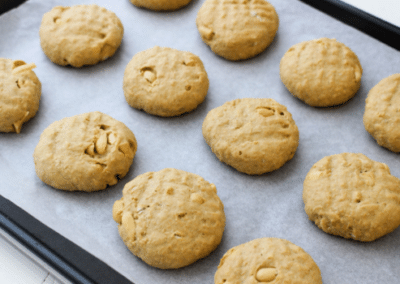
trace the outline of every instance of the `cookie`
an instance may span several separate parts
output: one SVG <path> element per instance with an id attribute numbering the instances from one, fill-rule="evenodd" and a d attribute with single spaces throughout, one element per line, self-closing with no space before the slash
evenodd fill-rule
<path id="1" fill-rule="evenodd" d="M 131 165 L 137 149 L 137 143 L 134 134 L 122 123 L 105 114 L 96 111 L 65 118 L 53 123 L 44 130 L 36 147 L 33 156 L 37 175 L 45 183 L 55 188 L 70 191 L 97 191 L 116 184 L 122 178 L 126 175 Z"/>
<path id="2" fill-rule="evenodd" d="M 322 284 L 322 279 L 320 271 L 313 259 L 303 249 L 284 239 L 272 238 L 259 238 L 232 248 L 226 252 L 221 260 L 215 275 L 214 280 L 214 284 L 241 284 L 246 283 L 250 284 L 267 283 L 284 284 L 282 283 L 299 284 Z"/>
<path id="3" fill-rule="evenodd" d="M 151 10 L 160 11 L 167 11 L 176 10 L 181 8 L 187 5 L 192 0 L 130 0 L 132 4 L 133 4 L 138 7 L 143 7 Z"/>
<path id="4" fill-rule="evenodd" d="M 138 176 L 133 180 L 125 185 L 122 198 L 114 203 L 113 210 L 113 218 L 118 224 L 119 233 L 122 239 L 131 252 L 149 265 L 163 269 L 173 269 L 186 266 L 210 254 L 219 244 L 223 234 L 225 223 L 225 216 L 222 203 L 217 195 L 216 187 L 199 176 L 188 172 L 171 168 L 167 168 L 157 172 L 149 172 Z"/>
<path id="5" fill-rule="evenodd" d="M 334 39 L 321 38 L 294 44 L 284 55 L 280 63 L 280 76 L 283 83 L 292 94 L 310 106 L 321 107 L 333 106 L 345 103 L 355 95 L 360 86 L 362 73 L 362 68 L 357 56 L 350 48 Z"/>
<path id="6" fill-rule="evenodd" d="M 365 128 L 376 140 L 378 144 L 394 152 L 400 152 L 400 74 L 394 74 L 382 80 L 375 86 L 371 89 L 367 97 L 363 120 Z"/>
<path id="7" fill-rule="evenodd" d="M 250 58 L 256 56 L 267 48 L 273 40 L 278 29 L 279 23 L 279 18 L 273 6 L 268 2 L 264 0 L 241 1 L 221 0 L 206 0 L 198 12 L 196 20 L 197 27 L 202 39 L 211 49 L 216 54 L 226 59 L 236 61 Z"/>
<path id="8" fill-rule="evenodd" d="M 177 116 L 195 109 L 206 97 L 209 85 L 208 77 L 202 62 L 199 57 L 189 52 L 155 46 L 156 47 L 137 53 L 128 64 L 125 70 L 123 84 L 124 95 L 129 105 L 137 109 L 141 109 L 150 114 L 167 117 L 173 116 Z"/>
<path id="9" fill-rule="evenodd" d="M 13 132 L 20 133 L 22 124 L 34 117 L 38 110 L 39 106 L 39 102 L 41 95 L 41 84 L 35 73 L 31 70 L 36 67 L 34 63 L 27 64 L 23 61 L 0 58 L 0 132 Z"/>
<path id="10" fill-rule="evenodd" d="M 241 172 L 252 175 L 258 175 L 275 170 L 281 167 L 294 156 L 296 150 L 299 142 L 299 131 L 291 115 L 284 106 L 271 99 L 262 99 L 247 98 L 230 101 L 210 111 L 203 122 L 202 131 L 205 140 L 219 160 L 231 166 Z"/>
<path id="11" fill-rule="evenodd" d="M 114 13 L 96 5 L 78 5 L 69 7 L 57 6 L 43 16 L 39 32 L 40 36 L 41 47 L 48 58 L 53 62 L 60 65 L 70 65 L 74 67 L 81 67 L 84 65 L 92 65 L 111 57 L 116 51 L 121 43 L 123 35 L 123 27 L 121 21 Z"/>
<path id="12" fill-rule="evenodd" d="M 303 196 L 306 212 L 310 219 L 321 229 L 327 233 L 365 242 L 377 239 L 395 230 L 400 224 L 400 180 L 391 175 L 388 165 L 371 160 L 363 154 L 344 153 L 325 157 L 312 166 L 304 181 Z"/>

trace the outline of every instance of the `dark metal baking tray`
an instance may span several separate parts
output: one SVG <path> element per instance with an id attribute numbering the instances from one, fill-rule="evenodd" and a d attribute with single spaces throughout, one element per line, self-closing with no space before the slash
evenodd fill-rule
<path id="1" fill-rule="evenodd" d="M 47 263 L 73 283 L 84 284 L 102 283 L 107 284 L 133 284 L 131 282 L 107 265 L 67 239 L 43 224 L 7 199 L 0 195 L 0 227 L 8 234 L 40 258 Z"/>
<path id="2" fill-rule="evenodd" d="M 36 219 L 14 204 L 0 195 L 0 227 L 16 240 L 49 264 L 68 279 L 74 283 L 105 283 L 109 284 L 116 283 L 132 283 L 124 277 L 101 261 L 40 222 Z M 328 14 L 387 44 L 395 49 L 400 50 L 400 28 L 395 26 L 341 1 L 335 0 L 299 0 L 314 7 L 319 10 Z M 24 0 L 13 0 L 15 1 L 0 0 L 0 15 L 24 2 Z"/>
<path id="3" fill-rule="evenodd" d="M 387 22 L 368 13 L 353 6 L 339 0 L 299 0 L 308 4 L 321 11 L 332 16 L 346 24 L 350 25 L 367 34 L 400 51 L 400 28 Z"/>

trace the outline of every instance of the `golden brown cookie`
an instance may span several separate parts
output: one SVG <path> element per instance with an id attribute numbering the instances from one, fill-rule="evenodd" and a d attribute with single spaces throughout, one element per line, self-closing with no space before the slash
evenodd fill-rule
<path id="1" fill-rule="evenodd" d="M 400 152 L 400 74 L 394 74 L 382 80 L 375 86 L 371 89 L 366 100 L 365 112 L 363 118 L 365 129 L 377 140 L 378 144 L 394 152 Z"/>
<path id="2" fill-rule="evenodd" d="M 122 198 L 114 203 L 113 210 L 113 218 L 118 224 L 118 229 L 122 239 L 132 253 L 151 266 L 164 269 L 172 269 L 186 266 L 210 254 L 219 244 L 223 234 L 225 223 L 225 216 L 222 203 L 217 195 L 216 187 L 197 175 L 180 170 L 168 168 L 157 172 L 149 172 L 138 176 L 133 180 L 125 185 Z"/>
<path id="3" fill-rule="evenodd" d="M 121 44 L 123 33 L 123 27 L 121 21 L 114 13 L 96 5 L 78 5 L 69 7 L 57 6 L 43 16 L 39 34 L 42 48 L 47 57 L 53 62 L 60 65 L 71 65 L 75 67 L 81 67 L 84 65 L 92 65 L 104 60 L 112 56 Z"/>
<path id="4" fill-rule="evenodd" d="M 362 72 L 362 68 L 358 59 L 355 53 L 342 43 L 338 42 L 334 39 L 322 38 L 299 43 L 291 47 L 284 55 L 280 63 L 280 76 L 282 81 L 287 88 L 293 95 L 311 106 L 320 107 L 332 106 L 341 104 L 352 98 L 356 93 L 360 86 Z"/>
<path id="5" fill-rule="evenodd" d="M 41 84 L 35 73 L 31 70 L 36 67 L 34 63 L 27 64 L 23 61 L 0 58 L 0 132 L 13 132 L 20 133 L 21 128 L 23 123 L 34 117 L 39 107 L 39 102 L 41 95 Z"/>
<path id="6" fill-rule="evenodd" d="M 126 175 L 131 165 L 137 149 L 137 143 L 134 135 L 124 124 L 101 112 L 90 112 L 65 118 L 52 124 L 44 130 L 36 147 L 33 155 L 35 164 L 36 173 L 41 180 L 52 187 L 69 191 L 97 191 L 113 185 Z"/>
<path id="7" fill-rule="evenodd" d="M 233 167 L 239 171 L 252 175 L 258 175 L 278 169 L 285 163 L 293 157 L 297 148 L 299 141 L 299 131 L 291 115 L 284 106 L 271 99 L 262 99 L 246 98 L 244 99 L 238 99 L 228 102 L 223 105 L 212 110 L 208 113 L 203 123 L 202 129 L 204 138 L 216 156 L 223 162 Z"/>
<path id="8" fill-rule="evenodd" d="M 221 260 L 215 275 L 214 280 L 214 284 L 262 284 L 266 283 L 281 284 L 322 284 L 322 279 L 320 271 L 317 265 L 311 257 L 303 249 L 284 239 L 272 238 L 259 238 L 232 248 L 226 252 Z"/>
<path id="9" fill-rule="evenodd" d="M 187 5 L 191 0 L 130 0 L 135 6 L 142 7 L 152 10 L 159 11 L 167 11 L 176 10 L 181 8 Z"/>
<path id="10" fill-rule="evenodd" d="M 305 210 L 310 219 L 321 229 L 327 233 L 366 242 L 372 241 L 393 231 L 400 225 L 400 180 L 391 175 L 388 165 L 371 160 L 363 154 L 343 153 L 325 157 L 313 165 L 305 179 L 303 187 L 303 198 L 305 205 Z"/>
<path id="11" fill-rule="evenodd" d="M 193 110 L 204 100 L 207 94 L 209 83 L 207 75 L 202 62 L 199 57 L 189 52 L 155 46 L 156 47 L 137 53 L 128 64 L 125 70 L 123 84 L 124 93 L 127 103 L 136 109 L 142 109 L 148 113 L 155 115 L 167 117 L 179 115 Z"/>
<path id="12" fill-rule="evenodd" d="M 229 60 L 241 60 L 253 57 L 265 50 L 273 41 L 279 25 L 279 18 L 273 6 L 268 2 L 264 0 L 232 0 L 206 0 L 200 9 L 197 15 L 196 22 L 198 30 L 203 40 L 216 54 Z"/>

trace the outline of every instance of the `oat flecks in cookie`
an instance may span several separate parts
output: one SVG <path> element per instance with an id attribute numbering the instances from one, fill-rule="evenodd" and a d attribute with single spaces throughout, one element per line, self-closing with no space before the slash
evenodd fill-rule
<path id="1" fill-rule="evenodd" d="M 143 7 L 151 10 L 160 11 L 170 11 L 179 9 L 189 4 L 191 0 L 130 0 L 132 4 L 139 7 Z"/>
<path id="2" fill-rule="evenodd" d="M 202 130 L 204 138 L 211 149 L 220 160 L 241 172 L 252 175 L 258 175 L 275 170 L 281 167 L 294 156 L 299 142 L 299 131 L 291 115 L 284 106 L 271 99 L 264 99 L 246 98 L 244 99 L 238 99 L 228 102 L 223 105 L 212 110 L 208 113 L 203 123 Z"/>
<path id="3" fill-rule="evenodd" d="M 22 124 L 34 117 L 38 110 L 41 93 L 41 84 L 35 73 L 31 70 L 36 67 L 34 63 L 28 64 L 21 60 L 16 60 L 0 58 L 0 132 L 13 132 L 20 133 Z"/>
<path id="4" fill-rule="evenodd" d="M 142 109 L 148 113 L 164 117 L 177 116 L 195 109 L 206 97 L 209 85 L 208 77 L 202 62 L 199 57 L 189 52 L 180 51 L 175 49 L 156 46 L 150 49 L 137 53 L 128 64 L 125 70 L 123 84 L 124 95 L 128 104 L 137 109 Z"/>
<path id="5" fill-rule="evenodd" d="M 81 67 L 84 65 L 92 65 L 104 60 L 112 56 L 121 44 L 124 30 L 121 21 L 114 13 L 96 5 L 78 5 L 69 7 L 57 6 L 43 16 L 39 34 L 40 34 L 41 46 L 45 54 L 53 62 L 60 65 L 70 65 L 74 67 Z"/>
<path id="6" fill-rule="evenodd" d="M 137 143 L 134 134 L 124 124 L 101 112 L 90 112 L 56 121 L 44 130 L 36 147 L 33 155 L 35 164 L 36 173 L 41 180 L 52 187 L 69 191 L 98 191 L 115 184 L 126 175 L 131 165 L 137 149 Z"/>
<path id="7" fill-rule="evenodd" d="M 315 222 L 318 227 L 327 233 L 366 242 L 372 241 L 393 231 L 400 225 L 400 180 L 391 175 L 388 165 L 371 160 L 363 154 L 344 153 L 325 157 L 313 165 L 305 179 L 303 187 L 303 198 L 305 205 L 305 210 L 311 221 Z"/>
<path id="8" fill-rule="evenodd" d="M 320 107 L 324 107 L 333 106 L 345 103 L 355 95 L 361 84 L 362 68 L 357 56 L 350 48 L 334 39 L 322 38 L 294 44 L 284 55 L 280 63 L 280 76 L 282 81 L 287 88 L 293 95 L 311 106 Z"/>
<path id="9" fill-rule="evenodd" d="M 251 284 L 274 283 L 307 284 L 322 284 L 322 279 L 320 271 L 317 265 L 311 257 L 303 249 L 284 239 L 272 238 L 259 238 L 232 248 L 226 252 L 221 261 L 215 274 L 214 281 L 215 284 L 240 284 L 247 283 Z"/>
<path id="10" fill-rule="evenodd" d="M 376 140 L 378 144 L 394 152 L 400 152 L 400 74 L 394 74 L 382 80 L 375 86 L 371 89 L 366 100 L 365 112 L 363 118 L 365 128 Z"/>
<path id="11" fill-rule="evenodd" d="M 175 169 L 169 168 L 156 172 L 149 172 L 138 176 L 133 180 L 125 185 L 122 198 L 114 203 L 113 210 L 113 218 L 118 224 L 118 229 L 122 239 L 131 252 L 149 265 L 163 269 L 173 269 L 186 266 L 210 254 L 217 247 L 221 240 L 225 225 L 225 216 L 222 203 L 218 197 L 215 185 L 208 182 L 198 175 Z"/>
<path id="12" fill-rule="evenodd" d="M 198 30 L 204 42 L 218 55 L 229 60 L 244 60 L 255 56 L 265 50 L 272 42 L 278 29 L 279 23 L 279 18 L 273 6 L 268 2 L 264 0 L 206 0 L 200 9 L 197 15 L 196 22 Z"/>

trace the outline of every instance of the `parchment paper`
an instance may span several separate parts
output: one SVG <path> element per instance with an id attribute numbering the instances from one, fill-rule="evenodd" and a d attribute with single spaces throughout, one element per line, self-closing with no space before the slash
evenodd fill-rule
<path id="1" fill-rule="evenodd" d="M 325 156 L 345 152 L 363 153 L 374 160 L 386 163 L 391 169 L 393 175 L 400 177 L 399 155 L 380 147 L 365 130 L 362 121 L 366 97 L 369 90 L 382 79 L 399 71 L 400 57 L 397 51 L 297 0 L 271 0 L 280 18 L 280 26 L 275 40 L 267 50 L 255 58 L 240 62 L 230 62 L 215 55 L 202 41 L 196 28 L 195 17 L 204 0 L 195 0 L 187 7 L 175 12 L 156 12 L 136 8 L 128 0 L 68 1 L 68 5 L 96 3 L 116 13 L 124 25 L 125 33 L 121 47 L 113 57 L 97 65 L 78 69 L 58 66 L 50 62 L 41 50 L 38 33 L 42 15 L 56 5 L 65 5 L 65 1 L 57 0 L 46 1 L 31 0 L 0 17 L 0 57 L 19 59 L 38 65 L 35 71 L 43 86 L 40 108 L 35 118 L 23 125 L 21 133 L 0 133 L 0 194 L 7 198 L 50 227 L 103 261 L 137 284 L 158 283 L 212 283 L 219 261 L 225 252 L 232 247 L 260 237 L 276 237 L 286 239 L 301 247 L 311 255 L 321 270 L 324 283 L 400 283 L 400 229 L 371 243 L 363 243 L 329 235 L 320 230 L 309 220 L 303 209 L 302 184 L 305 176 L 313 164 Z M 141 173 L 157 171 L 167 167 L 172 167 L 198 174 L 216 185 L 220 197 L 225 206 L 227 223 L 221 244 L 211 255 L 185 268 L 174 270 L 162 270 L 150 267 L 130 253 L 120 238 L 111 212 L 114 201 L 121 197 L 123 185 Z M 91 193 L 64 192 L 47 186 L 36 176 L 32 155 L 41 133 L 51 123 L 62 118 L 97 110 L 125 123 L 135 133 L 138 143 L 138 150 L 129 174 L 115 186 L 101 192 Z M 294 158 L 277 171 L 260 176 L 247 176 L 220 162 L 211 151 L 202 136 L 201 125 L 208 111 L 230 100 L 243 97 L 272 98 L 285 105 L 292 114 L 300 132 L 300 143 Z M 133 55 L 154 45 L 165 46 L 192 52 L 202 59 L 210 80 L 210 86 L 207 98 L 195 111 L 175 118 L 162 118 L 150 115 L 132 108 L 126 103 L 122 89 L 123 72 Z M 335 38 L 350 47 L 358 56 L 364 70 L 361 88 L 353 99 L 341 106 L 333 108 L 313 108 L 293 97 L 279 80 L 279 64 L 281 57 L 293 44 L 321 37 Z"/>

